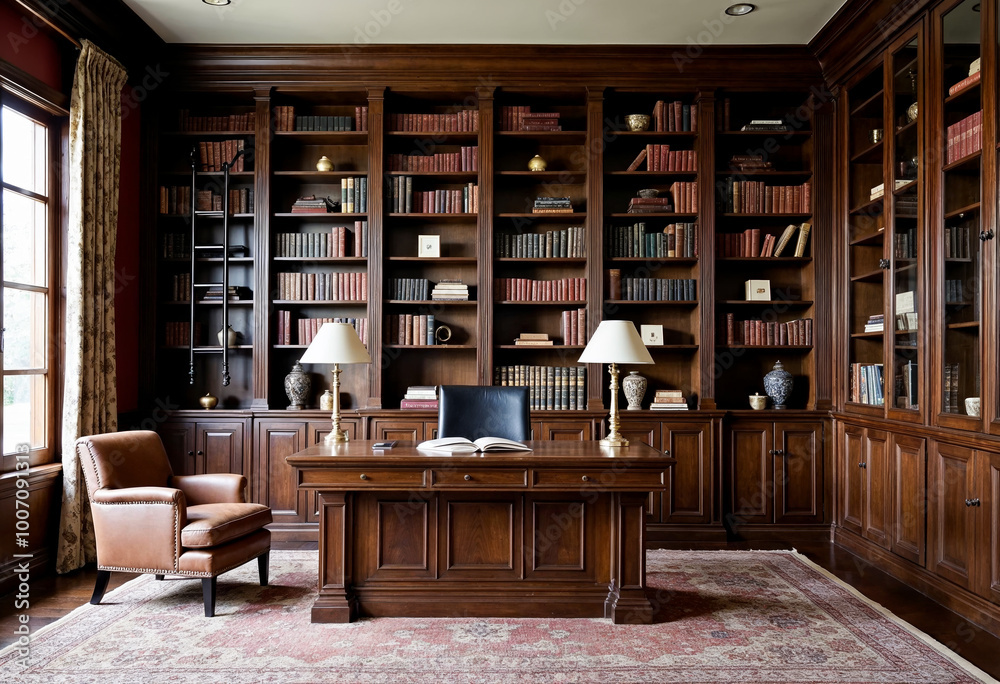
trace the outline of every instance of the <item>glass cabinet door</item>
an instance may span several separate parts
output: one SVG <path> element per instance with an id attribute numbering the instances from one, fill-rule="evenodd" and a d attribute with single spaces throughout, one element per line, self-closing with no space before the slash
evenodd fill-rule
<path id="1" fill-rule="evenodd" d="M 848 172 L 849 193 L 848 220 L 848 271 L 849 341 L 846 410 L 877 415 L 884 413 L 884 339 L 886 327 L 884 319 L 885 270 L 886 196 L 884 183 L 885 127 L 884 64 L 878 63 L 848 88 L 847 106 Z"/>
<path id="2" fill-rule="evenodd" d="M 940 281 L 938 285 L 941 317 L 938 424 L 973 429 L 979 426 L 982 363 L 981 352 L 982 287 L 980 249 L 982 182 L 982 92 L 979 79 L 981 25 L 979 0 L 963 0 L 941 15 L 942 57 L 942 91 L 937 94 L 943 101 L 941 126 L 935 126 L 935 143 L 941 159 L 941 210 L 939 264 Z"/>
<path id="3" fill-rule="evenodd" d="M 921 268 L 923 226 L 921 205 L 923 153 L 919 108 L 921 75 L 918 68 L 921 63 L 919 37 L 912 37 L 891 53 L 891 91 L 888 97 L 892 135 L 888 141 L 892 180 L 891 205 L 892 242 L 889 248 L 891 256 L 891 297 L 888 303 L 892 308 L 892 325 L 887 327 L 887 340 L 891 341 L 892 377 L 886 382 L 886 391 L 892 390 L 891 398 L 887 400 L 892 415 L 901 410 L 909 413 L 894 417 L 918 419 L 921 400 L 919 382 L 920 355 L 922 346 L 918 344 L 920 318 Z"/>

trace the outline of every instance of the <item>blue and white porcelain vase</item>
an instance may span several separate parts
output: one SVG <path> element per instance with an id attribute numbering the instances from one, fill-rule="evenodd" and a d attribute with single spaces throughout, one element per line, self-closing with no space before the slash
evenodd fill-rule
<path id="1" fill-rule="evenodd" d="M 301 410 L 305 408 L 305 403 L 311 391 L 311 382 L 310 378 L 303 370 L 300 362 L 296 361 L 290 373 L 285 377 L 284 386 L 287 395 L 291 403 L 286 410 Z"/>
<path id="2" fill-rule="evenodd" d="M 783 365 L 779 359 L 775 364 L 772 370 L 765 375 L 763 380 L 765 391 L 772 401 L 775 409 L 787 409 L 786 402 L 793 388 L 793 377 L 788 371 L 784 370 Z"/>

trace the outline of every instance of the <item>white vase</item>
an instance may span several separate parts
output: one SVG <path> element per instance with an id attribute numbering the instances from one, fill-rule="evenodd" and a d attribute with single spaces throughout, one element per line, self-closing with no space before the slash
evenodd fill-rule
<path id="1" fill-rule="evenodd" d="M 237 346 L 240 333 L 234 330 L 230 324 L 228 327 L 228 347 L 233 348 Z M 218 333 L 218 339 L 220 346 L 224 346 L 226 344 L 224 335 L 226 331 L 221 329 Z"/>

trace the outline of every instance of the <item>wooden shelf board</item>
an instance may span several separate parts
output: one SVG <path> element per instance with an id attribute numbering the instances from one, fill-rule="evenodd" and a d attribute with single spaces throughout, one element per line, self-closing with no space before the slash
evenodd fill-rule
<path id="1" fill-rule="evenodd" d="M 607 304 L 628 305 L 651 305 L 686 306 L 695 306 L 699 304 L 699 300 L 616 300 L 608 299 L 603 302 Z"/>
<path id="2" fill-rule="evenodd" d="M 655 171 L 639 170 L 629 171 L 625 170 L 623 171 L 611 171 L 606 173 L 606 175 L 616 177 L 684 177 L 697 176 L 698 170 L 682 171 Z"/>
<path id="3" fill-rule="evenodd" d="M 307 179 L 321 179 L 325 178 L 336 179 L 346 178 L 367 177 L 367 171 L 329 171 L 307 170 L 287 170 L 283 171 L 273 171 L 273 175 L 277 177 L 283 177 Z"/>
<path id="4" fill-rule="evenodd" d="M 479 175 L 478 171 L 387 171 L 385 175 L 392 176 L 399 176 L 403 177 L 407 176 L 422 177 L 438 177 L 446 179 L 460 179 L 477 180 Z"/>
<path id="5" fill-rule="evenodd" d="M 884 212 L 884 197 L 879 197 L 874 199 L 869 200 L 862 204 L 850 209 L 850 214 L 852 215 L 873 213 L 869 211 L 876 207 L 881 207 L 880 211 L 874 213 L 875 216 Z"/>
<path id="6" fill-rule="evenodd" d="M 535 172 L 533 171 L 507 170 L 495 172 L 498 177 L 517 179 L 556 180 L 569 184 L 581 184 L 586 182 L 586 172 L 563 170 L 550 170 Z"/>
<path id="7" fill-rule="evenodd" d="M 723 213 L 719 215 L 728 218 L 807 218 L 811 216 L 811 213 L 772 213 Z"/>
<path id="8" fill-rule="evenodd" d="M 577 306 L 586 305 L 586 300 L 580 300 L 538 301 L 503 300 L 498 300 L 494 303 L 505 305 L 518 305 L 541 306 L 564 305 L 568 305 Z"/>
<path id="9" fill-rule="evenodd" d="M 894 267 L 894 273 L 897 274 L 904 273 L 911 270 L 915 270 L 918 265 L 915 263 L 910 263 L 903 266 L 898 267 Z M 912 261 L 911 259 L 906 261 Z"/>
<path id="10" fill-rule="evenodd" d="M 390 262 L 415 262 L 433 264 L 473 264 L 477 263 L 476 257 L 430 257 L 408 256 L 389 256 L 386 260 Z"/>
<path id="11" fill-rule="evenodd" d="M 503 218 L 525 218 L 534 220 L 547 221 L 585 220 L 587 216 L 586 212 L 575 212 L 571 213 L 540 214 L 530 213 L 499 213 L 496 217 Z"/>
<path id="12" fill-rule="evenodd" d="M 785 306 L 791 308 L 807 308 L 813 306 L 814 302 L 811 300 L 719 300 L 716 304 L 726 306 Z"/>
<path id="13" fill-rule="evenodd" d="M 337 263 L 367 263 L 368 257 L 310 257 L 304 256 L 302 257 L 273 257 L 273 261 L 284 262 L 314 262 Z"/>
<path id="14" fill-rule="evenodd" d="M 453 140 L 478 140 L 479 135 L 479 131 L 386 131 L 385 136 L 392 138 L 425 138 L 432 137 L 436 139 Z"/>
<path id="15" fill-rule="evenodd" d="M 875 269 L 875 270 L 849 278 L 852 282 L 877 281 L 883 278 L 885 271 L 884 269 Z"/>
<path id="16" fill-rule="evenodd" d="M 982 156 L 981 151 L 977 151 L 953 162 L 946 164 L 942 169 L 943 172 L 961 171 L 978 171 L 978 167 Z"/>
<path id="17" fill-rule="evenodd" d="M 619 212 L 607 214 L 610 218 L 628 218 L 632 219 L 651 218 L 666 218 L 689 219 L 697 219 L 698 213 L 651 212 L 635 213 Z"/>
<path id="18" fill-rule="evenodd" d="M 753 137 L 757 136 L 772 137 L 774 136 L 807 138 L 812 135 L 812 131 L 806 130 L 807 131 L 785 130 L 777 129 L 779 130 L 731 131 L 721 131 L 716 133 L 717 136 L 728 137 Z"/>
<path id="19" fill-rule="evenodd" d="M 960 90 L 951 95 L 947 96 L 944 101 L 945 106 L 947 106 L 958 100 L 968 99 L 975 92 L 980 89 L 981 81 L 981 77 L 980 80 L 967 85 Z"/>
<path id="20" fill-rule="evenodd" d="M 344 220 L 349 219 L 353 220 L 366 219 L 369 214 L 365 213 L 311 212 L 302 213 L 282 212 L 277 212 L 273 214 L 273 218 L 293 218 L 311 220 Z"/>
<path id="21" fill-rule="evenodd" d="M 808 257 L 804 256 L 800 257 L 782 257 L 717 257 L 715 261 L 730 262 L 763 263 L 773 263 L 802 264 L 812 262 L 812 257 Z"/>
<path id="22" fill-rule="evenodd" d="M 360 301 L 356 300 L 285 300 L 275 299 L 272 303 L 278 305 L 316 305 L 339 306 L 367 306 L 368 302 L 365 300 Z"/>
<path id="23" fill-rule="evenodd" d="M 754 350 L 771 351 L 778 350 L 801 351 L 807 351 L 813 349 L 812 345 L 716 345 L 721 349 L 737 349 Z"/>
<path id="24" fill-rule="evenodd" d="M 745 176 L 749 177 L 753 176 L 776 177 L 811 177 L 813 173 L 809 170 L 739 170 L 731 169 L 727 171 L 717 171 L 716 175 L 720 177 L 739 176 Z"/>
<path id="25" fill-rule="evenodd" d="M 851 157 L 850 163 L 854 164 L 857 163 L 859 164 L 868 163 L 872 164 L 881 163 L 882 159 L 882 155 L 883 141 L 871 144 Z"/>
<path id="26" fill-rule="evenodd" d="M 981 208 L 981 202 L 976 202 L 948 212 L 944 214 L 944 219 L 947 220 L 954 218 L 967 213 L 978 213 Z"/>
<path id="27" fill-rule="evenodd" d="M 459 306 L 467 307 L 474 306 L 478 303 L 478 300 L 385 300 L 385 304 L 398 305 L 419 305 L 424 306 L 428 305 Z"/>
<path id="28" fill-rule="evenodd" d="M 387 217 L 395 219 L 422 220 L 432 219 L 442 221 L 468 221 L 477 219 L 478 213 L 389 213 Z"/>
<path id="29" fill-rule="evenodd" d="M 560 345 L 556 344 L 552 345 L 522 345 L 504 344 L 502 345 L 496 345 L 496 349 L 511 350 L 567 350 L 584 349 L 586 345 Z"/>
<path id="30" fill-rule="evenodd" d="M 322 144 L 332 144 L 348 146 L 368 145 L 368 131 L 274 131 L 276 139 L 288 139 L 305 143 Z"/>
<path id="31" fill-rule="evenodd" d="M 980 322 L 976 321 L 969 321 L 971 322 L 950 323 L 946 325 L 947 329 L 954 330 L 967 330 L 978 329 L 980 326 Z"/>
<path id="32" fill-rule="evenodd" d="M 919 119 L 915 119 L 914 121 L 910 122 L 896 130 L 895 133 L 896 137 L 898 138 L 902 136 L 911 132 L 916 132 Z"/>
<path id="33" fill-rule="evenodd" d="M 652 261 L 665 263 L 693 265 L 698 263 L 698 257 L 607 257 L 603 260 L 607 263 L 646 263 Z"/>
<path id="34" fill-rule="evenodd" d="M 870 332 L 852 333 L 849 337 L 856 339 L 875 339 L 879 338 L 884 337 L 884 331 L 877 331 L 875 332 Z"/>
<path id="35" fill-rule="evenodd" d="M 587 259 L 583 257 L 535 257 L 529 258 L 525 257 L 521 258 L 513 257 L 499 257 L 494 260 L 503 263 L 507 263 L 511 262 L 522 263 L 526 262 L 531 263 L 537 262 L 548 263 L 579 264 L 585 264 Z"/>
<path id="36" fill-rule="evenodd" d="M 161 135 L 179 137 L 255 137 L 255 131 L 214 131 L 166 131 Z"/>
<path id="37" fill-rule="evenodd" d="M 586 140 L 586 131 L 497 131 L 498 137 L 520 138 L 547 141 L 551 141 L 556 144 L 570 145 L 571 144 L 584 144 Z"/>
<path id="38" fill-rule="evenodd" d="M 901 195 L 905 193 L 911 189 L 916 188 L 917 180 L 915 179 L 909 179 L 908 182 L 901 186 L 893 189 L 893 195 L 897 196 Z"/>
<path id="39" fill-rule="evenodd" d="M 853 108 L 850 115 L 852 118 L 862 111 L 876 102 L 881 102 L 884 92 L 880 88 L 877 92 Z M 879 117 L 882 117 L 882 109 L 880 105 L 879 110 Z"/>
<path id="40" fill-rule="evenodd" d="M 872 233 L 856 238 L 848 243 L 851 246 L 857 246 L 881 243 L 884 241 L 885 230 Z"/>
<path id="41" fill-rule="evenodd" d="M 412 345 L 390 344 L 385 344 L 384 348 L 415 350 L 476 350 L 478 345 L 460 345 L 446 344 L 424 345 Z"/>
<path id="42" fill-rule="evenodd" d="M 614 131 L 614 135 L 625 137 L 640 137 L 645 138 L 668 137 L 687 137 L 692 138 L 697 136 L 698 131 L 659 131 L 649 130 L 641 131 L 624 130 L 620 131 Z"/>

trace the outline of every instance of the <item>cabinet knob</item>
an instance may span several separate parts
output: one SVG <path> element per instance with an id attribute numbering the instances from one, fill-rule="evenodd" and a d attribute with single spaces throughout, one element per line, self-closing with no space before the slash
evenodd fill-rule
<path id="1" fill-rule="evenodd" d="M 367 480 L 368 478 L 368 476 L 367 475 L 362 473 L 360 476 L 360 479 L 363 480 Z"/>
<path id="2" fill-rule="evenodd" d="M 665 451 L 663 452 L 665 456 L 670 456 L 671 454 L 670 450 L 668 448 L 667 450 L 663 450 Z"/>
<path id="3" fill-rule="evenodd" d="M 971 501 L 971 505 L 975 507 L 979 507 L 981 504 L 980 498 L 976 498 Z"/>
<path id="4" fill-rule="evenodd" d="M 188 456 L 194 455 L 194 451 L 189 451 L 188 450 L 187 455 L 190 455 Z"/>
<path id="5" fill-rule="evenodd" d="M 859 462 L 859 467 L 862 468 L 866 469 L 867 467 L 867 463 L 865 462 L 861 462 L 860 464 Z"/>
<path id="6" fill-rule="evenodd" d="M 197 455 L 204 455 L 204 452 L 202 450 L 198 450 L 197 453 Z"/>
<path id="7" fill-rule="evenodd" d="M 888 259 L 883 258 L 879 260 L 879 268 L 884 270 L 889 269 L 891 264 L 889 259 Z"/>
<path id="8" fill-rule="evenodd" d="M 465 481 L 470 481 L 473 479 L 471 475 L 470 474 L 467 474 L 463 476 Z"/>
<path id="9" fill-rule="evenodd" d="M 589 481 L 589 477 L 587 475 L 583 475 L 582 477 L 582 481 L 586 482 Z"/>
<path id="10" fill-rule="evenodd" d="M 979 236 L 980 240 L 984 242 L 993 239 L 994 235 L 994 230 L 988 230 L 986 231 L 981 231 Z"/>
<path id="11" fill-rule="evenodd" d="M 775 455 L 778 453 L 773 449 L 772 449 L 768 451 L 769 455 Z"/>
<path id="12" fill-rule="evenodd" d="M 965 504 L 967 507 L 971 507 L 972 505 L 972 500 L 970 499 L 965 499 Z"/>

